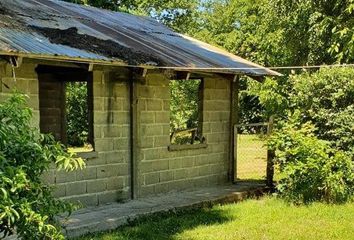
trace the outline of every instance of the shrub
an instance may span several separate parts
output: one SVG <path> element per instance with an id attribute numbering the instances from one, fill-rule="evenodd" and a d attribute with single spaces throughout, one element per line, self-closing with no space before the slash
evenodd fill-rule
<path id="1" fill-rule="evenodd" d="M 266 118 L 272 115 L 276 115 L 278 119 L 286 119 L 288 112 L 300 111 L 302 116 L 298 119 L 299 123 L 311 122 L 315 127 L 314 134 L 320 139 L 329 141 L 332 147 L 345 151 L 352 156 L 354 161 L 354 93 L 354 68 L 348 67 L 341 68 L 323 68 L 314 72 L 304 72 L 300 74 L 287 76 L 282 78 L 274 79 L 267 78 L 263 84 L 252 82 L 248 87 L 247 94 L 257 97 L 264 108 L 263 115 Z"/>
<path id="2" fill-rule="evenodd" d="M 248 94 L 257 95 L 260 102 L 265 107 L 264 116 L 275 115 L 277 120 L 282 122 L 274 129 L 275 132 L 269 141 L 268 145 L 276 151 L 276 162 L 279 166 L 281 175 L 278 186 L 279 194 L 291 200 L 297 202 L 309 202 L 317 200 L 324 200 L 328 202 L 340 202 L 345 201 L 353 195 L 354 127 L 354 68 L 323 68 L 314 72 L 306 72 L 296 75 L 290 75 L 285 82 L 282 77 L 280 81 L 268 78 L 263 85 L 255 84 L 249 84 Z"/>
<path id="3" fill-rule="evenodd" d="M 331 203 L 337 203 L 344 202 L 353 197 L 354 191 L 354 165 L 349 155 L 343 151 L 332 148 L 329 142 L 318 139 L 315 135 L 316 129 L 310 123 L 301 124 L 298 118 L 300 116 L 295 114 L 294 119 L 282 125 L 273 135 L 268 142 L 269 147 L 275 151 L 276 155 L 275 163 L 278 164 L 280 173 L 279 180 L 277 187 L 279 195 L 293 202 L 300 203 L 308 203 L 314 201 L 325 201 Z"/>
<path id="4" fill-rule="evenodd" d="M 304 73 L 300 75 L 295 75 L 289 78 L 293 87 L 289 97 L 292 110 L 297 109 L 301 111 L 302 115 L 300 122 L 304 123 L 308 121 L 315 125 L 316 128 L 314 132 L 320 139 L 330 141 L 332 147 L 345 151 L 352 155 L 354 161 L 354 72 L 354 68 L 324 68 L 314 73 Z"/>
<path id="5" fill-rule="evenodd" d="M 58 225 L 55 221 L 55 216 L 60 213 L 66 212 L 70 212 L 74 209 L 74 205 L 62 202 L 52 196 L 52 188 L 41 181 L 41 176 L 43 172 L 47 170 L 54 161 L 59 169 L 64 169 L 68 171 L 83 167 L 84 163 L 82 159 L 74 158 L 72 154 L 67 153 L 62 145 L 54 141 L 52 136 L 40 134 L 38 130 L 32 127 L 30 123 L 32 113 L 30 109 L 26 107 L 26 100 L 24 96 L 19 94 L 14 94 L 10 99 L 0 105 L 0 232 L 6 236 L 13 234 L 15 230 L 17 234 L 21 239 L 64 239 L 61 233 Z"/>

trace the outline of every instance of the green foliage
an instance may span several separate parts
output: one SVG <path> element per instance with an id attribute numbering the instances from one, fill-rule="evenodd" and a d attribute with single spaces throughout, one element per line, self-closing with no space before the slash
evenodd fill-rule
<path id="1" fill-rule="evenodd" d="M 344 202 L 350 199 L 354 196 L 354 164 L 349 155 L 344 152 L 331 147 L 329 143 L 323 140 L 318 139 L 315 134 L 315 128 L 310 123 L 299 124 L 300 111 L 294 115 L 290 116 L 291 120 L 283 124 L 279 130 L 275 132 L 268 142 L 268 146 L 276 152 L 276 163 L 278 164 L 280 172 L 279 181 L 277 186 L 280 196 L 297 203 L 308 203 L 314 201 L 325 201 L 331 203 L 339 203 Z"/>
<path id="2" fill-rule="evenodd" d="M 81 147 L 87 144 L 88 138 L 89 121 L 88 120 L 88 105 L 87 101 L 88 99 L 87 86 L 87 82 L 66 82 L 66 109 L 67 131 L 67 138 L 69 146 Z"/>
<path id="3" fill-rule="evenodd" d="M 198 127 L 199 113 L 199 91 L 201 80 L 197 80 L 181 81 L 175 80 L 170 82 L 170 93 L 171 97 L 170 108 L 170 125 L 171 131 Z"/>
<path id="4" fill-rule="evenodd" d="M 292 85 L 289 83 L 288 79 L 285 75 L 284 77 L 279 77 L 275 79 L 270 78 L 266 78 L 264 82 L 260 83 L 249 78 L 242 79 L 241 83 L 239 99 L 239 123 L 254 123 L 265 122 L 269 120 L 270 116 L 274 115 L 279 117 L 280 116 L 285 116 L 289 107 L 289 93 L 291 90 Z"/>
<path id="5" fill-rule="evenodd" d="M 309 0 L 300 1 L 282 0 L 274 0 L 272 4 L 276 14 L 275 15 L 280 21 L 279 27 L 284 29 L 284 42 L 290 50 L 293 57 L 299 56 L 295 61 L 299 64 L 316 64 L 339 62 L 350 62 L 354 59 L 353 42 L 354 13 L 353 10 L 354 5 L 352 0 L 334 0 L 330 1 L 324 0 L 313 1 Z"/>
<path id="6" fill-rule="evenodd" d="M 283 0 L 175 0 L 135 0 L 123 0 L 119 1 L 109 0 L 65 0 L 72 2 L 118 11 L 123 11 L 136 14 L 148 15 L 182 33 L 188 34 L 199 39 L 224 48 L 233 53 L 267 66 L 301 65 L 312 64 L 330 64 L 335 62 L 350 63 L 354 60 L 354 0 L 335 0 L 331 1 L 323 0 L 316 1 L 308 0 L 301 1 Z"/>
<path id="7" fill-rule="evenodd" d="M 249 82 L 247 90 L 242 93 L 249 96 L 257 97 L 263 108 L 262 115 L 264 120 L 268 120 L 270 116 L 274 115 L 279 116 L 283 116 L 286 112 L 289 106 L 288 95 L 289 91 L 291 91 L 289 84 L 284 84 L 284 81 L 288 82 L 288 78 L 280 78 L 274 79 L 270 78 L 266 78 L 263 83 L 254 82 L 256 81 Z"/>
<path id="8" fill-rule="evenodd" d="M 283 122 L 275 128 L 275 134 L 269 141 L 270 146 L 277 151 L 276 162 L 279 166 L 281 177 L 278 187 L 280 194 L 293 201 L 300 202 L 308 202 L 316 200 L 325 200 L 329 202 L 340 202 L 349 199 L 353 194 L 353 190 L 354 128 L 354 68 L 323 68 L 315 72 L 306 72 L 296 75 L 291 75 L 284 85 L 281 79 L 267 79 L 264 84 L 253 83 L 249 85 L 248 94 L 258 96 L 259 101 L 264 106 L 266 115 L 276 115 L 278 120 Z"/>
<path id="9" fill-rule="evenodd" d="M 197 28 L 189 31 L 188 34 L 202 40 L 221 47 L 233 53 L 249 60 L 268 65 L 283 65 L 291 59 L 288 53 L 282 44 L 282 29 L 276 27 L 276 22 L 274 16 L 274 11 L 269 6 L 269 0 L 236 0 L 226 1 L 211 0 L 207 1 L 203 1 L 203 10 L 198 15 L 199 19 L 195 21 L 198 23 Z"/>
<path id="10" fill-rule="evenodd" d="M 283 66 L 317 64 L 331 64 L 337 62 L 352 63 L 354 58 L 353 44 L 354 14 L 353 0 L 315 1 L 308 0 L 302 1 L 280 0 L 231 0 L 225 1 L 209 0 L 202 2 L 202 10 L 196 16 L 196 25 L 191 25 L 187 33 L 199 39 L 221 47 L 237 55 L 267 66 Z M 286 91 L 291 91 L 292 83 L 286 80 L 289 70 L 282 70 L 286 75 L 283 79 L 279 79 L 270 86 L 257 87 L 255 83 L 248 80 L 246 84 L 251 91 L 245 91 L 241 94 L 240 105 L 240 122 L 258 122 L 268 117 L 270 113 L 285 115 L 283 111 L 287 104 Z M 284 101 L 273 94 L 285 97 Z M 344 121 L 345 117 L 339 117 L 338 121 Z M 263 107 L 260 102 L 268 104 Z"/>
<path id="11" fill-rule="evenodd" d="M 314 64 L 331 64 L 336 62 L 351 63 L 354 59 L 354 0 L 335 0 L 331 1 L 323 0 L 318 1 L 306 0 L 302 1 L 282 0 L 232 0 L 228 1 L 210 0 L 203 4 L 204 10 L 198 15 L 199 19 L 195 21 L 200 24 L 197 29 L 189 31 L 189 34 L 206 41 L 220 46 L 240 56 L 267 66 L 301 65 Z"/>
<path id="12" fill-rule="evenodd" d="M 39 134 L 38 130 L 32 127 L 30 123 L 32 115 L 31 110 L 26 107 L 26 101 L 24 96 L 19 94 L 14 94 L 10 99 L 0 105 L 0 219 L 0 233 L 7 235 L 11 235 L 15 229 L 17 235 L 23 239 L 64 239 L 59 228 L 54 221 L 54 217 L 58 214 L 64 212 L 71 212 L 74 206 L 57 199 L 52 196 L 52 188 L 41 181 L 41 176 L 43 172 L 49 169 L 51 163 L 55 162 L 58 168 L 68 171 L 84 167 L 83 159 L 76 158 L 71 154 L 66 152 L 64 147 L 60 144 L 54 141 L 52 136 Z"/>
<path id="13" fill-rule="evenodd" d="M 286 118 L 289 112 L 300 111 L 302 117 L 299 119 L 299 123 L 304 123 L 309 122 L 316 127 L 315 134 L 319 138 L 330 142 L 332 147 L 345 151 L 354 157 L 354 127 L 354 69 L 349 67 L 347 68 L 323 68 L 315 72 L 306 72 L 296 75 L 292 75 L 283 82 L 283 79 L 274 80 L 269 78 L 262 84 L 255 82 L 249 85 L 247 93 L 252 96 L 257 96 L 260 102 L 265 109 L 263 114 L 268 117 L 270 115 L 275 115 L 280 119 Z"/>
<path id="14" fill-rule="evenodd" d="M 289 100 L 292 109 L 299 109 L 302 114 L 301 122 L 309 121 L 316 126 L 315 134 L 320 138 L 331 142 L 333 147 L 350 152 L 354 160 L 354 72 L 354 68 L 324 68 L 314 73 L 306 73 L 299 75 L 290 76 L 290 81 L 293 87 L 289 96 Z"/>
<path id="15" fill-rule="evenodd" d="M 179 0 L 175 1 L 165 0 L 122 0 L 118 1 L 110 0 L 63 0 L 66 1 L 81 4 L 89 5 L 97 7 L 111 10 L 116 11 L 121 11 L 139 15 L 148 15 L 180 32 L 186 32 L 190 26 L 195 25 L 195 18 L 199 4 L 199 0 Z"/>
<path id="16" fill-rule="evenodd" d="M 90 5 L 96 7 L 112 10 L 117 11 L 124 6 L 126 5 L 124 4 L 130 4 L 128 3 L 132 1 L 123 1 L 105 0 L 63 0 L 65 1 L 79 4 Z"/>

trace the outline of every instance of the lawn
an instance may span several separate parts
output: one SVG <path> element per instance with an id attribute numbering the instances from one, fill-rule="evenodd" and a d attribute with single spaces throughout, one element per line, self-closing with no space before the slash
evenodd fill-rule
<path id="1" fill-rule="evenodd" d="M 354 233 L 354 203 L 350 203 L 342 205 L 329 205 L 318 203 L 307 206 L 293 206 L 273 197 L 266 197 L 259 200 L 249 200 L 236 204 L 223 205 L 223 206 L 218 205 L 211 208 L 192 210 L 181 213 L 168 213 L 151 217 L 147 217 L 136 222 L 131 226 L 123 227 L 113 232 L 88 236 L 79 240 L 127 240 L 146 239 L 157 240 L 161 239 L 186 240 L 214 240 L 260 239 L 338 239 L 342 240 L 353 239 Z"/>
<path id="2" fill-rule="evenodd" d="M 237 137 L 237 177 L 242 180 L 249 179 L 254 179 L 256 180 L 265 179 L 266 171 L 267 149 L 264 145 L 266 143 L 256 134 L 238 134 Z"/>

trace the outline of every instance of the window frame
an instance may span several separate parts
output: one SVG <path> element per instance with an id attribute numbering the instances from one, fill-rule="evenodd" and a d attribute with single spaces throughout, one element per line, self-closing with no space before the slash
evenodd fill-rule
<path id="1" fill-rule="evenodd" d="M 47 81 L 53 81 L 60 84 L 60 89 L 57 90 L 60 91 L 60 99 L 59 97 L 61 111 L 60 112 L 60 139 L 56 139 L 67 147 L 67 130 L 66 107 L 66 84 L 69 82 L 86 82 L 87 90 L 87 107 L 88 112 L 87 116 L 88 120 L 88 135 L 87 142 L 92 145 L 92 150 L 83 153 L 95 152 L 94 129 L 94 112 L 93 101 L 94 103 L 93 94 L 93 72 L 82 68 L 68 67 L 45 65 L 38 65 L 36 70 L 38 77 L 39 91 L 38 96 L 39 100 L 40 124 L 40 129 L 41 133 L 46 133 L 53 134 L 54 132 L 47 128 L 47 131 L 43 131 L 41 122 L 43 117 L 41 113 L 43 110 L 41 103 L 42 99 L 41 92 L 41 83 Z M 76 153 L 82 153 L 80 152 L 75 152 Z"/>
<path id="2" fill-rule="evenodd" d="M 204 78 L 196 77 L 194 78 L 190 78 L 190 80 L 200 80 L 200 83 L 198 89 L 198 117 L 197 130 L 200 141 L 199 143 L 193 143 L 194 139 L 193 140 L 192 138 L 190 143 L 177 144 L 179 143 L 172 143 L 172 138 L 174 133 L 170 133 L 170 142 L 168 148 L 169 151 L 176 151 L 192 149 L 206 148 L 207 146 L 206 139 L 203 135 L 204 112 L 204 82 L 205 84 Z M 169 91 L 171 91 L 170 81 L 189 81 L 189 79 L 187 80 L 170 79 L 169 82 Z M 171 106 L 170 104 L 170 108 L 169 112 L 171 118 Z M 170 102 L 172 98 L 172 96 L 171 95 L 170 98 Z"/>

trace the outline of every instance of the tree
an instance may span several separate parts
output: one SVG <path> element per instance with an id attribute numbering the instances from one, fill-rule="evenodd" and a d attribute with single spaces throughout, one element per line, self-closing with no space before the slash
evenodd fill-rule
<path id="1" fill-rule="evenodd" d="M 336 0 L 328 1 L 312 1 L 308 0 L 302 1 L 280 0 L 211 0 L 203 2 L 203 10 L 198 16 L 198 27 L 187 32 L 195 37 L 221 47 L 237 55 L 267 66 L 284 66 L 316 64 L 351 63 L 354 59 L 354 37 L 353 33 L 354 29 L 353 1 Z M 292 90 L 287 77 L 291 72 L 286 70 L 281 72 L 287 75 L 283 78 L 278 78 L 276 83 L 269 82 L 261 87 L 251 81 L 243 81 L 243 90 L 249 85 L 248 90 L 242 92 L 240 100 L 241 122 L 259 121 L 268 117 L 268 110 L 259 104 L 259 99 L 261 95 L 269 100 L 276 100 L 271 96 L 277 92 L 283 94 L 284 90 Z M 273 89 L 267 94 L 261 93 L 262 89 Z M 272 83 L 274 86 L 265 86 Z M 277 110 L 283 110 L 281 106 Z"/>
<path id="2" fill-rule="evenodd" d="M 301 65 L 314 64 L 331 64 L 336 62 L 351 63 L 354 59 L 354 29 L 354 0 L 322 0 L 318 1 L 306 0 L 302 1 L 282 0 L 210 0 L 203 3 L 203 10 L 198 16 L 198 29 L 190 30 L 188 33 L 210 43 L 218 45 L 240 56 L 267 66 Z"/>
<path id="3" fill-rule="evenodd" d="M 353 36 L 354 22 L 354 0 L 333 0 L 329 1 L 325 0 L 314 1 L 308 0 L 301 1 L 281 0 L 270 1 L 275 17 L 280 21 L 279 28 L 284 29 L 283 42 L 290 51 L 295 63 L 300 65 L 309 64 L 331 64 L 335 62 L 352 62 L 354 58 L 353 44 L 354 40 Z"/>
<path id="4" fill-rule="evenodd" d="M 314 132 L 319 138 L 330 142 L 334 148 L 348 152 L 354 158 L 354 95 L 354 68 L 322 68 L 321 70 L 311 73 L 306 72 L 300 75 L 295 75 L 290 77 L 292 88 L 289 92 L 289 103 L 291 111 L 301 110 L 301 123 L 310 122 L 316 127 Z"/>
<path id="5" fill-rule="evenodd" d="M 220 46 L 237 55 L 267 66 L 301 65 L 314 64 L 351 63 L 354 59 L 354 0 L 321 0 L 317 1 L 307 0 L 302 1 L 282 0 L 153 0 L 119 0 L 65 0 L 107 9 L 151 16 L 176 30 L 212 44 Z"/>
<path id="6" fill-rule="evenodd" d="M 235 54 L 255 62 L 266 65 L 280 65 L 284 63 L 286 56 L 285 51 L 280 43 L 281 30 L 276 28 L 271 11 L 267 5 L 269 0 L 256 0 L 224 1 L 208 0 L 203 5 L 203 10 L 199 15 L 200 19 L 196 20 L 199 24 L 197 29 L 187 32 L 191 35 L 202 40 L 221 47 Z"/>
<path id="7" fill-rule="evenodd" d="M 280 121 L 281 119 L 285 120 L 295 112 L 299 112 L 301 117 L 297 118 L 299 124 L 311 123 L 315 128 L 313 131 L 318 138 L 329 142 L 333 148 L 339 149 L 346 152 L 354 158 L 354 127 L 354 89 L 354 69 L 349 67 L 347 68 L 323 68 L 317 71 L 307 72 L 282 78 L 287 81 L 282 83 L 281 79 L 275 79 L 267 78 L 264 84 L 254 83 L 249 85 L 249 95 L 258 96 L 260 103 L 264 108 L 264 112 L 265 116 L 276 115 Z"/>
<path id="8" fill-rule="evenodd" d="M 172 1 L 168 0 L 119 0 L 121 1 L 113 0 L 64 0 L 66 1 L 81 4 L 90 5 L 95 7 L 107 9 L 115 11 L 121 11 L 140 15 L 144 15 L 152 17 L 161 22 L 167 25 L 180 32 L 186 32 L 189 27 L 194 24 L 195 15 L 196 13 L 195 9 L 198 9 L 199 4 L 199 0 L 176 0 Z"/>

